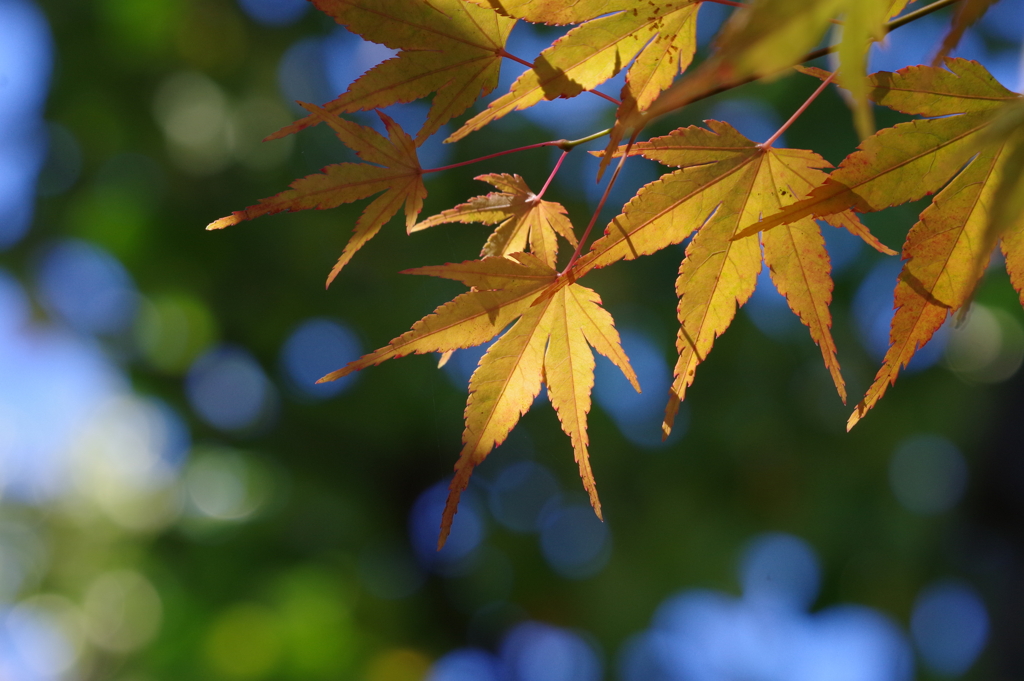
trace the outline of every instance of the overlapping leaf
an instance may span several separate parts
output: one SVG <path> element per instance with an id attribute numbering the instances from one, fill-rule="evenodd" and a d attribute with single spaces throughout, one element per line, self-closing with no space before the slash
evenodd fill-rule
<path id="1" fill-rule="evenodd" d="M 664 425 L 665 436 L 670 430 L 678 405 L 693 382 L 696 368 L 731 322 L 737 309 L 752 295 L 762 263 L 761 244 L 755 236 L 737 240 L 733 237 L 754 216 L 770 213 L 801 198 L 825 180 L 826 161 L 810 151 L 764 148 L 746 138 L 726 123 L 707 121 L 710 130 L 693 126 L 632 146 L 630 153 L 682 168 L 645 186 L 607 228 L 604 235 L 571 271 L 577 277 L 592 269 L 654 252 L 695 234 L 686 251 L 677 282 L 680 329 L 677 341 L 679 356 Z M 764 257 L 774 281 L 819 346 L 840 395 L 845 399 L 845 390 L 830 332 L 831 320 L 828 308 L 832 290 L 829 261 L 819 229 L 812 219 L 804 219 L 782 234 L 764 234 Z M 877 248 L 885 250 L 849 212 L 831 222 L 854 230 Z"/>
<path id="2" fill-rule="evenodd" d="M 419 144 L 450 119 L 464 112 L 480 95 L 490 93 L 496 86 L 505 43 L 515 20 L 461 0 L 313 0 L 316 7 L 353 32 L 371 41 L 400 51 L 397 56 L 378 65 L 352 83 L 344 94 L 324 106 L 328 111 L 335 114 L 382 108 L 396 103 L 413 101 L 435 93 L 427 119 L 416 138 Z M 272 135 L 272 139 L 296 132 L 321 121 L 310 115 Z"/>
<path id="3" fill-rule="evenodd" d="M 639 130 L 651 119 L 684 106 L 697 99 L 752 78 L 772 78 L 782 74 L 820 41 L 823 35 L 837 17 L 845 17 L 840 52 L 842 80 L 851 90 L 855 104 L 855 119 L 862 136 L 870 135 L 871 119 L 867 99 L 860 86 L 866 67 L 866 55 L 871 41 L 884 38 L 886 20 L 902 11 L 909 0 L 756 0 L 736 11 L 719 34 L 715 53 L 699 67 L 644 108 L 631 107 L 624 96 L 601 166 L 602 173 L 614 151 L 629 132 Z"/>
<path id="4" fill-rule="evenodd" d="M 582 23 L 541 53 L 535 61 L 533 68 L 523 73 L 514 83 L 509 93 L 496 100 L 452 135 L 448 141 L 455 141 L 493 121 L 515 111 L 530 107 L 545 99 L 575 96 L 584 91 L 593 89 L 615 75 L 636 58 L 627 75 L 621 97 L 634 109 L 642 111 L 690 64 L 696 47 L 696 21 L 699 0 L 653 0 L 641 3 L 604 3 L 504 2 L 500 0 L 474 0 L 479 4 L 491 7 L 512 17 L 551 24 Z"/>
<path id="5" fill-rule="evenodd" d="M 1020 215 L 1008 215 L 1007 224 L 989 235 L 990 214 L 1005 176 L 1020 176 L 1011 159 L 1019 137 L 1015 134 L 993 137 L 990 129 L 1009 105 L 1019 105 L 1020 96 L 1002 87 L 980 64 L 962 59 L 946 59 L 946 68 L 913 66 L 894 73 L 883 72 L 870 76 L 870 95 L 876 102 L 905 113 L 935 117 L 898 124 L 869 138 L 832 173 L 825 184 L 814 190 L 808 197 L 745 229 L 741 234 L 768 229 L 800 219 L 826 216 L 835 211 L 875 211 L 939 192 L 908 235 L 903 251 L 904 265 L 895 292 L 896 313 L 892 323 L 889 349 L 872 385 L 847 422 L 851 429 L 882 396 L 919 348 L 927 342 L 950 314 L 960 308 L 969 298 L 1000 232 L 1005 233 L 1004 248 L 1015 259 L 1024 258 L 1024 253 L 1017 254 L 1014 236 Z"/>
<path id="6" fill-rule="evenodd" d="M 550 267 L 556 267 L 558 247 L 556 234 L 561 234 L 575 248 L 577 241 L 565 209 L 561 204 L 538 199 L 519 175 L 487 174 L 474 178 L 491 184 L 501 191 L 472 198 L 467 202 L 418 223 L 411 228 L 411 233 L 441 224 L 456 222 L 493 224 L 500 223 L 482 249 L 481 257 L 510 254 L 525 251 L 528 243 L 531 251 Z"/>
<path id="7" fill-rule="evenodd" d="M 211 223 L 207 230 L 220 229 L 261 216 L 286 211 L 332 208 L 377 194 L 385 192 L 368 205 L 357 221 L 354 233 L 327 279 L 328 285 L 353 256 L 404 204 L 407 227 L 414 225 L 427 193 L 423 181 L 414 141 L 392 120 L 383 113 L 377 112 L 388 133 L 387 139 L 372 129 L 335 116 L 314 105 L 302 104 L 314 115 L 331 126 L 342 141 L 368 163 L 344 163 L 327 166 L 321 172 L 294 181 L 289 189 Z"/>
<path id="8" fill-rule="evenodd" d="M 572 283 L 536 304 L 539 293 L 555 281 L 556 271 L 535 256 L 520 252 L 511 257 L 489 257 L 482 260 L 416 269 L 408 272 L 455 279 L 473 288 L 436 310 L 388 345 L 324 377 L 321 381 L 333 380 L 369 366 L 412 353 L 444 352 L 486 343 L 515 319 L 515 323 L 486 351 L 471 379 L 461 451 L 442 520 L 439 548 L 445 542 L 462 493 L 474 469 L 507 435 L 531 406 L 543 383 L 548 386 L 548 393 L 563 428 L 570 437 L 582 479 L 596 513 L 602 515 L 588 452 L 587 417 L 590 407 L 595 365 L 591 347 L 615 362 L 638 391 L 639 387 L 610 315 L 602 308 L 596 292 Z"/>

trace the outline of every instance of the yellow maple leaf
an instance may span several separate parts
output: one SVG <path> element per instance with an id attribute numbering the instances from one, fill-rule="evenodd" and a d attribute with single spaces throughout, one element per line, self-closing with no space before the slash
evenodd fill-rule
<path id="1" fill-rule="evenodd" d="M 540 53 L 533 66 L 516 80 L 509 93 L 496 100 L 448 138 L 449 142 L 457 141 L 473 131 L 514 111 L 525 109 L 542 101 L 575 96 L 584 91 L 593 89 L 618 73 L 636 58 L 629 70 L 622 94 L 623 99 L 642 112 L 690 63 L 696 47 L 696 22 L 699 0 L 658 0 L 639 4 L 582 3 L 560 6 L 550 3 L 502 3 L 492 0 L 490 4 L 513 17 L 556 24 L 584 22 Z"/>
<path id="2" fill-rule="evenodd" d="M 515 323 L 485 353 L 471 379 L 465 416 L 464 445 L 458 460 L 442 520 L 439 549 L 446 540 L 462 493 L 468 484 L 473 470 L 496 446 L 500 445 L 531 406 L 544 383 L 564 431 L 570 437 L 583 484 L 599 517 L 601 509 L 588 453 L 587 416 L 590 410 L 594 373 L 593 348 L 615 363 L 639 392 L 639 386 L 609 314 L 602 308 L 596 292 L 577 284 L 569 284 L 538 303 L 538 294 L 555 281 L 556 271 L 532 254 L 517 253 L 509 257 L 490 257 L 477 261 L 408 270 L 412 273 L 456 279 L 473 288 L 413 325 L 412 329 L 385 346 L 320 379 L 327 382 L 383 361 L 413 353 L 444 352 L 486 343 L 515 319 Z"/>
<path id="3" fill-rule="evenodd" d="M 326 110 L 335 114 L 383 108 L 396 103 L 414 101 L 435 92 L 428 117 L 416 138 L 419 145 L 450 119 L 463 113 L 480 95 L 490 93 L 497 84 L 505 43 L 516 21 L 462 0 L 312 0 L 316 7 L 353 32 L 371 41 L 400 51 L 397 56 L 378 65 L 352 83 L 344 94 L 324 106 Z M 316 116 L 309 116 L 267 137 L 273 140 L 321 122 Z"/>
<path id="4" fill-rule="evenodd" d="M 934 117 L 902 123 L 882 131 L 862 142 L 857 151 L 846 158 L 822 186 L 817 188 L 806 198 L 745 228 L 738 236 L 743 236 L 807 216 L 822 218 L 843 211 L 871 212 L 917 199 L 940 189 L 977 153 L 985 132 L 998 117 L 1003 106 L 1017 101 L 1020 96 L 1004 88 L 979 63 L 961 59 L 947 59 L 947 69 L 913 65 L 895 73 L 881 72 L 870 76 L 870 96 L 877 103 L 907 113 Z"/>
<path id="5" fill-rule="evenodd" d="M 500 223 L 482 248 L 481 257 L 510 254 L 525 251 L 528 243 L 531 251 L 552 268 L 556 266 L 558 247 L 556 234 L 561 234 L 575 248 L 577 241 L 565 209 L 561 204 L 538 199 L 519 175 L 487 174 L 474 178 L 493 185 L 501 191 L 473 198 L 467 202 L 422 221 L 410 228 L 409 233 L 420 231 L 441 224 L 456 222 L 493 224 Z"/>
<path id="6" fill-rule="evenodd" d="M 736 233 L 754 216 L 775 211 L 798 200 L 824 181 L 827 162 L 812 151 L 766 148 L 744 137 L 725 122 L 706 121 L 711 130 L 693 126 L 632 146 L 628 153 L 682 168 L 643 187 L 608 226 L 604 234 L 569 272 L 578 278 L 591 269 L 652 253 L 695 234 L 688 247 L 677 278 L 679 330 L 677 345 L 679 356 L 662 434 L 669 435 L 677 408 L 693 381 L 697 365 L 705 359 L 717 337 L 729 327 L 738 307 L 746 302 L 754 290 L 763 259 L 758 238 L 735 239 Z M 776 286 L 810 332 L 843 400 L 846 395 L 830 331 L 831 317 L 828 309 L 832 291 L 829 261 L 818 225 L 807 218 L 782 235 L 764 234 L 764 257 Z M 850 212 L 830 220 L 838 227 L 847 227 L 881 250 L 885 249 Z"/>
<path id="7" fill-rule="evenodd" d="M 209 224 L 207 230 L 220 229 L 261 216 L 287 211 L 332 208 L 377 194 L 385 192 L 368 205 L 357 221 L 353 234 L 327 279 L 328 286 L 353 256 L 404 204 L 407 227 L 414 225 L 427 193 L 423 181 L 414 141 L 391 119 L 383 113 L 378 114 L 388 133 L 387 139 L 372 129 L 333 115 L 315 105 L 303 104 L 315 116 L 330 125 L 340 139 L 368 163 L 344 163 L 327 166 L 319 173 L 295 180 L 287 190 Z"/>
<path id="8" fill-rule="evenodd" d="M 862 137 L 870 134 L 873 123 L 866 95 L 859 88 L 866 66 L 866 55 L 871 41 L 881 39 L 888 30 L 886 20 L 898 14 L 907 5 L 907 0 L 756 0 L 734 12 L 719 34 L 714 53 L 696 69 L 643 108 L 635 107 L 624 95 L 598 172 L 603 173 L 616 149 L 628 133 L 638 131 L 651 120 L 706 96 L 752 79 L 770 80 L 784 74 L 818 43 L 837 17 L 845 17 L 842 40 L 839 46 L 842 81 L 852 89 L 856 126 Z"/>
<path id="9" fill-rule="evenodd" d="M 903 250 L 904 265 L 894 293 L 896 312 L 891 325 L 890 346 L 874 381 L 848 421 L 849 430 L 882 398 L 918 349 L 928 342 L 947 317 L 967 303 L 998 239 L 1003 235 L 1009 269 L 1011 256 L 1024 267 L 1024 256 L 1016 239 L 1020 215 L 1000 192 L 1009 195 L 1020 172 L 1020 161 L 1012 160 L 1022 136 L 1011 128 L 1004 134 L 994 136 L 991 131 L 1008 110 L 1021 106 L 1021 97 L 1003 87 L 978 63 L 961 59 L 946 59 L 946 68 L 913 65 L 895 73 L 879 72 L 869 77 L 869 95 L 874 101 L 904 113 L 931 117 L 898 124 L 865 140 L 821 185 L 800 201 L 743 229 L 737 237 L 809 217 L 824 217 L 836 211 L 876 211 L 938 192 L 908 234 Z M 806 70 L 822 78 L 825 72 Z M 1003 220 L 999 227 L 992 227 L 993 220 Z"/>

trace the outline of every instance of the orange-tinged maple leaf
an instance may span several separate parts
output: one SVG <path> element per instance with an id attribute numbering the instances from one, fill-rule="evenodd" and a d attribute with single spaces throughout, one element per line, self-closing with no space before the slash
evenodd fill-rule
<path id="1" fill-rule="evenodd" d="M 441 224 L 456 222 L 493 224 L 500 223 L 482 248 L 481 257 L 510 254 L 525 251 L 528 243 L 531 251 L 552 268 L 556 265 L 558 248 L 556 234 L 561 234 L 575 248 L 577 241 L 565 209 L 561 204 L 538 199 L 519 175 L 487 174 L 474 178 L 491 184 L 502 191 L 472 198 L 467 202 L 418 223 L 409 229 L 411 233 Z"/>
<path id="2" fill-rule="evenodd" d="M 397 56 L 378 65 L 352 83 L 344 94 L 324 106 L 328 111 L 335 114 L 382 108 L 396 103 L 413 101 L 435 93 L 427 119 L 416 138 L 420 144 L 450 119 L 463 113 L 480 95 L 490 93 L 497 84 L 505 43 L 516 20 L 461 0 L 313 0 L 316 7 L 353 32 L 369 40 L 400 51 Z M 275 139 L 319 123 L 318 117 L 309 116 L 282 129 L 267 139 Z"/>
<path id="3" fill-rule="evenodd" d="M 920 220 L 909 232 L 903 250 L 904 266 L 897 281 L 894 297 L 895 314 L 891 324 L 890 346 L 872 384 L 848 420 L 847 429 L 851 429 L 884 395 L 889 385 L 894 384 L 900 369 L 905 368 L 917 350 L 928 342 L 943 323 L 967 301 L 979 277 L 975 262 L 986 259 L 992 248 L 985 249 L 985 231 L 996 182 L 1007 160 L 1002 145 L 985 149 L 950 184 L 937 194 L 933 202 L 921 213 Z"/>
<path id="4" fill-rule="evenodd" d="M 716 38 L 716 50 L 703 64 L 644 107 L 635 107 L 624 93 L 599 171 L 603 173 L 620 142 L 631 132 L 636 132 L 653 119 L 721 89 L 727 89 L 752 77 L 770 79 L 782 75 L 816 44 L 838 15 L 846 18 L 840 52 L 843 80 L 853 82 L 857 123 L 863 137 L 867 135 L 871 122 L 867 101 L 856 88 L 866 69 L 866 54 L 871 40 L 881 39 L 886 33 L 885 20 L 900 12 L 908 0 L 755 0 L 734 13 Z"/>
<path id="5" fill-rule="evenodd" d="M 947 68 L 911 66 L 895 73 L 881 72 L 869 77 L 869 97 L 900 112 L 935 117 L 896 125 L 867 139 L 810 196 L 744 229 L 739 236 L 811 216 L 822 217 L 839 210 L 874 211 L 939 192 L 907 236 L 903 250 L 904 266 L 897 283 L 889 348 L 873 383 L 846 424 L 851 429 L 880 399 L 920 347 L 927 343 L 946 319 L 968 301 L 1000 234 L 1005 234 L 1003 248 L 1017 257 L 1013 230 L 1020 217 L 1013 213 L 1002 227 L 990 228 L 992 210 L 1007 202 L 998 197 L 1007 176 L 1020 175 L 1013 158 L 1015 134 L 992 137 L 991 129 L 1010 106 L 1019 105 L 1020 96 L 1002 87 L 980 64 L 962 59 L 946 59 Z M 805 70 L 822 78 L 824 72 Z"/>
<path id="6" fill-rule="evenodd" d="M 637 57 L 628 73 L 621 97 L 642 112 L 691 62 L 696 46 L 696 15 L 700 4 L 698 0 L 659 0 L 626 6 L 603 3 L 582 3 L 555 10 L 551 3 L 508 4 L 491 1 L 512 17 L 557 24 L 585 22 L 568 33 L 538 55 L 533 67 L 516 80 L 509 93 L 492 102 L 487 109 L 471 119 L 447 140 L 454 141 L 513 111 L 525 109 L 543 100 L 575 96 L 586 90 L 591 90 L 615 75 Z"/>
<path id="7" fill-rule="evenodd" d="M 289 189 L 207 225 L 208 230 L 220 229 L 261 216 L 286 211 L 332 208 L 377 194 L 385 192 L 368 205 L 357 221 L 354 232 L 327 279 L 328 286 L 353 256 L 404 204 L 407 228 L 414 224 L 427 194 L 423 181 L 414 141 L 396 123 L 383 113 L 377 112 L 388 133 L 387 139 L 371 128 L 337 117 L 314 105 L 302 105 L 333 128 L 341 141 L 354 150 L 366 163 L 345 163 L 326 166 L 322 172 L 295 180 Z"/>
<path id="8" fill-rule="evenodd" d="M 881 72 L 870 76 L 870 97 L 878 103 L 905 113 L 937 117 L 903 123 L 879 132 L 867 139 L 841 163 L 824 184 L 813 191 L 807 198 L 744 228 L 740 237 L 808 216 L 823 218 L 842 211 L 870 212 L 918 199 L 937 191 L 963 168 L 983 143 L 985 132 L 1007 104 L 1016 102 L 1020 96 L 1004 88 L 977 62 L 960 59 L 947 59 L 947 69 L 924 66 L 907 67 L 895 73 Z"/>
<path id="9" fill-rule="evenodd" d="M 633 146 L 628 153 L 682 168 L 645 186 L 607 228 L 604 235 L 574 267 L 570 274 L 580 276 L 589 270 L 657 251 L 696 233 L 687 250 L 677 281 L 680 328 L 677 344 L 679 355 L 662 434 L 668 436 L 678 405 L 694 378 L 696 367 L 707 356 L 716 338 L 728 328 L 738 307 L 746 302 L 753 292 L 762 261 L 761 246 L 757 238 L 734 239 L 735 234 L 753 216 L 770 213 L 801 198 L 825 180 L 826 161 L 811 151 L 765 148 L 748 139 L 724 122 L 706 121 L 711 130 L 692 126 Z M 764 249 L 771 276 L 793 310 L 808 327 L 841 396 L 845 401 L 845 389 L 830 331 L 831 319 L 828 308 L 832 291 L 829 261 L 817 223 L 807 218 L 782 235 L 765 234 Z M 851 213 L 833 221 L 863 235 L 869 233 Z"/>
<path id="10" fill-rule="evenodd" d="M 461 451 L 442 520 L 439 548 L 444 545 L 461 496 L 475 467 L 507 437 L 522 415 L 529 410 L 543 383 L 548 385 L 550 399 L 566 434 L 570 436 L 583 483 L 598 517 L 602 513 L 590 464 L 586 429 L 594 377 L 593 348 L 616 364 L 639 392 L 639 386 L 609 314 L 602 308 L 597 293 L 573 282 L 537 303 L 538 294 L 556 280 L 554 269 L 532 254 L 517 253 L 509 257 L 489 257 L 476 261 L 415 269 L 407 272 L 456 279 L 473 288 L 413 325 L 412 329 L 384 347 L 324 377 L 321 382 L 335 379 L 385 360 L 413 353 L 442 352 L 482 344 L 497 335 L 515 319 L 515 323 L 485 353 L 471 379 Z"/>

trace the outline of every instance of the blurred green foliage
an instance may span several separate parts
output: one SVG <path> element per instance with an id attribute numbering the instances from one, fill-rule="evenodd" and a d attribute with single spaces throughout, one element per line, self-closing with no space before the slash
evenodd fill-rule
<path id="1" fill-rule="evenodd" d="M 901 507 L 890 491 L 887 464 L 897 444 L 915 433 L 940 433 L 965 451 L 973 473 L 987 467 L 997 422 L 1011 412 L 1010 388 L 967 384 L 940 366 L 906 377 L 852 434 L 844 433 L 846 414 L 807 335 L 784 342 L 765 336 L 742 314 L 718 343 L 689 396 L 689 431 L 671 446 L 646 451 L 631 444 L 598 406 L 591 417 L 592 460 L 614 544 L 608 566 L 593 578 L 572 582 L 546 565 L 535 537 L 489 526 L 493 558 L 467 577 L 430 576 L 416 593 L 394 601 L 374 596 L 360 578 L 360 562 L 383 547 L 405 545 L 409 510 L 420 492 L 449 475 L 459 448 L 464 395 L 428 357 L 410 357 L 367 371 L 353 388 L 335 399 L 312 403 L 283 390 L 273 426 L 229 435 L 192 416 L 181 378 L 193 359 L 218 340 L 247 347 L 281 386 L 280 348 L 296 325 L 313 315 L 342 318 L 361 336 L 365 350 L 378 347 L 459 290 L 452 283 L 396 274 L 406 268 L 474 258 L 485 235 L 483 226 L 446 226 L 409 237 L 393 220 L 325 292 L 323 282 L 363 205 L 269 217 L 214 234 L 202 231 L 208 221 L 283 189 L 294 178 L 346 157 L 346 150 L 322 129 L 307 130 L 264 159 L 251 147 L 290 115 L 276 91 L 280 56 L 298 39 L 326 34 L 333 24 L 313 11 L 288 28 L 259 27 L 228 0 L 42 0 L 59 51 L 47 118 L 69 130 L 82 148 L 82 175 L 70 191 L 40 200 L 35 228 L 5 259 L 16 271 L 27 271 L 33 253 L 50 240 L 71 235 L 96 242 L 125 262 L 145 297 L 133 342 L 125 349 L 135 390 L 163 398 L 189 420 L 194 444 L 188 467 L 213 457 L 240 456 L 256 504 L 244 520 L 213 519 L 193 513 L 134 529 L 78 507 L 35 516 L 52 537 L 54 558 L 39 590 L 87 604 L 89 589 L 119 589 L 130 609 L 150 582 L 158 595 L 159 632 L 136 646 L 138 621 L 95 642 L 81 667 L 85 679 L 163 680 L 421 680 L 432 659 L 461 644 L 494 644 L 502 621 L 526 616 L 591 632 L 611 662 L 622 641 L 647 625 L 657 604 L 679 589 L 701 586 L 737 593 L 735 566 L 740 549 L 757 532 L 780 529 L 806 538 L 822 555 L 825 582 L 817 605 L 851 601 L 882 609 L 906 626 L 916 593 L 934 577 L 955 573 L 977 581 L 999 620 L 999 575 L 975 551 L 986 493 L 977 474 L 963 506 L 939 516 L 917 517 Z M 182 74 L 203 74 L 236 111 L 247 101 L 268 102 L 266 115 L 235 126 L 236 149 L 208 162 L 215 172 L 199 172 L 175 151 L 160 123 L 160 88 Z M 618 324 L 648 333 L 670 362 L 675 328 L 672 284 L 681 253 L 671 250 L 591 276 Z M 551 167 L 549 150 L 537 150 L 433 176 L 424 216 L 481 193 L 474 174 L 515 171 L 539 187 Z M 880 257 L 863 253 L 836 281 L 835 334 L 851 395 L 861 395 L 877 367 L 857 339 L 849 308 L 857 284 Z M 791 147 L 811 147 L 836 162 L 856 144 L 839 96 L 830 93 L 788 133 Z M 551 410 L 539 404 L 517 428 L 567 491 L 579 487 L 571 450 Z M 453 162 L 550 136 L 530 121 L 509 119 L 469 138 L 454 151 Z M 799 105 L 815 84 L 793 77 L 744 91 L 784 114 Z M 1003 273 L 988 279 L 977 300 L 1021 320 L 1023 315 Z M 916 215 L 909 208 L 880 215 L 871 226 L 890 246 L 897 246 Z M 586 224 L 590 208 L 581 196 L 556 187 L 548 197 L 565 203 L 576 224 Z M 658 124 L 667 129 L 699 121 L 715 103 L 711 100 Z M 509 604 L 494 624 L 480 625 L 480 609 L 495 601 Z M 129 576 L 97 587 L 97 574 Z M 989 679 L 991 659 L 973 673 Z"/>

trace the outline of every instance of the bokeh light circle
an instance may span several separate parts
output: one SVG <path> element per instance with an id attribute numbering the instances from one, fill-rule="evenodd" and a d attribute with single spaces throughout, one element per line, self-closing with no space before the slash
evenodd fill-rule
<path id="1" fill-rule="evenodd" d="M 579 504 L 560 505 L 555 502 L 549 506 L 542 519 L 540 540 L 542 553 L 549 565 L 561 576 L 571 579 L 582 579 L 597 575 L 605 566 L 611 554 L 611 536 L 607 525 L 600 520 L 589 505 Z"/>
<path id="2" fill-rule="evenodd" d="M 362 346 L 356 334 L 347 326 L 335 320 L 319 317 L 303 321 L 289 336 L 281 350 L 281 361 L 291 385 L 304 396 L 316 399 L 325 399 L 338 395 L 352 387 L 358 379 L 359 374 L 355 373 L 331 382 L 316 384 L 317 380 L 356 359 L 362 354 Z"/>
<path id="3" fill-rule="evenodd" d="M 209 351 L 198 358 L 191 366 L 186 376 L 186 393 L 194 410 L 204 421 L 221 430 L 234 431 L 252 428 L 269 417 L 273 407 L 274 389 L 256 359 L 244 349 L 233 346 L 221 346 Z"/>
<path id="4" fill-rule="evenodd" d="M 985 605 L 975 590 L 963 582 L 951 580 L 944 580 L 933 584 L 923 590 L 916 600 L 911 617 L 911 630 L 914 641 L 926 665 L 937 673 L 946 676 L 958 676 L 964 673 L 971 667 L 987 641 L 989 630 L 989 619 Z"/>

